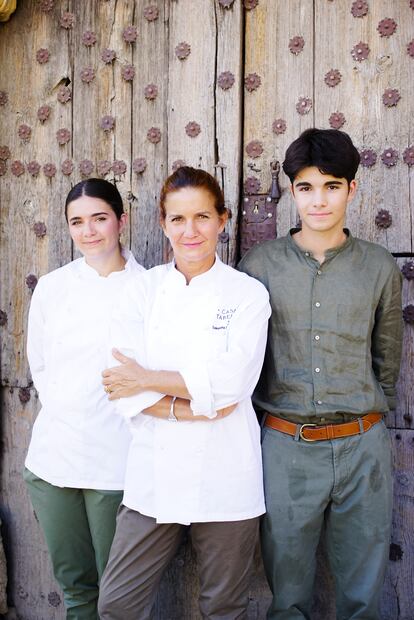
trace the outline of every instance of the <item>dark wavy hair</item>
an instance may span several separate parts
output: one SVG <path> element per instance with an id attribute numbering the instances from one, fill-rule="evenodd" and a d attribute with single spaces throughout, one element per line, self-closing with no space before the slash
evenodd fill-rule
<path id="1" fill-rule="evenodd" d="M 350 137 L 347 133 L 333 129 L 323 129 L 311 128 L 306 130 L 288 147 L 283 164 L 283 170 L 290 180 L 292 184 L 300 171 L 307 167 L 316 166 L 322 174 L 329 174 L 338 178 L 346 178 L 349 184 L 355 177 L 360 161 L 360 156 Z"/>

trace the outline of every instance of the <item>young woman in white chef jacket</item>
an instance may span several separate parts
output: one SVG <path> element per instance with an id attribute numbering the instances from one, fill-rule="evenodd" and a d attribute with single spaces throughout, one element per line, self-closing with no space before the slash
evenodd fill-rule
<path id="1" fill-rule="evenodd" d="M 119 298 L 128 282 L 138 277 L 144 270 L 135 260 L 131 253 L 121 248 L 119 238 L 127 220 L 120 195 L 115 186 L 104 180 L 92 178 L 79 183 L 72 188 L 66 199 L 65 214 L 71 238 L 82 257 L 40 278 L 30 305 L 27 350 L 32 376 L 42 407 L 34 425 L 24 475 L 35 512 L 43 530 L 50 554 L 56 579 L 63 591 L 68 620 L 97 620 L 98 584 L 107 560 L 115 528 L 115 516 L 122 497 L 127 453 L 131 437 L 126 423 L 106 396 L 100 378 L 107 359 L 106 347 L 109 322 L 114 304 Z"/>
<path id="2" fill-rule="evenodd" d="M 114 350 L 114 356 L 121 364 L 105 371 L 103 382 L 111 400 L 117 400 L 120 411 L 130 418 L 133 437 L 129 452 L 123 501 L 118 514 L 116 532 L 107 567 L 102 580 L 98 609 L 101 620 L 145 620 L 150 618 L 160 578 L 188 529 L 196 552 L 200 579 L 200 607 L 203 618 L 247 618 L 249 575 L 258 532 L 259 516 L 265 512 L 263 492 L 259 428 L 250 398 L 259 376 L 263 360 L 270 309 L 267 291 L 259 282 L 222 263 L 216 254 L 218 235 L 223 231 L 227 217 L 221 190 L 214 178 L 204 171 L 182 166 L 165 181 L 160 197 L 161 224 L 174 252 L 174 262 L 148 270 L 138 281 L 129 283 L 114 318 L 112 329 L 112 343 L 127 355 Z"/>

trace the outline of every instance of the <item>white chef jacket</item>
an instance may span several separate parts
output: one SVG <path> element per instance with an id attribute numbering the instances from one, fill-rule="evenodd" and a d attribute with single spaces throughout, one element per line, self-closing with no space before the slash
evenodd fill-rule
<path id="1" fill-rule="evenodd" d="M 119 411 L 131 419 L 133 438 L 129 451 L 123 503 L 128 507 L 155 518 L 160 523 L 182 523 L 241 520 L 255 517 L 265 512 L 259 427 L 250 399 L 263 363 L 270 309 L 267 290 L 258 281 L 225 265 L 217 258 L 211 270 L 191 279 L 189 285 L 173 264 L 159 266 L 147 271 L 138 281 L 128 283 L 122 302 L 115 312 L 111 332 L 111 343 L 151 369 L 180 371 L 191 397 L 193 413 L 215 417 L 218 409 L 238 403 L 237 408 L 227 417 L 215 421 L 173 422 L 139 413 L 162 398 L 163 394 L 150 392 L 117 401 Z"/>
<path id="2" fill-rule="evenodd" d="M 135 260 L 130 252 L 123 252 L 127 261 L 124 269 L 102 278 L 82 257 L 40 278 L 33 294 L 29 316 L 27 352 L 32 375 L 42 406 L 34 425 L 25 466 L 36 475 L 55 486 L 107 490 L 123 490 L 127 451 L 132 436 L 127 425 L 118 414 L 103 389 L 101 373 L 107 366 L 107 348 L 109 324 L 112 311 L 128 281 L 145 271 Z"/>

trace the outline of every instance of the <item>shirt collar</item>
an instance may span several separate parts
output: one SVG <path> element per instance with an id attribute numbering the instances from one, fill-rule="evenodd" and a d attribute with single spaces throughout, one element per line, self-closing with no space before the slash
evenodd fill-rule
<path id="1" fill-rule="evenodd" d="M 126 272 L 130 272 L 132 270 L 135 259 L 132 254 L 127 248 L 121 247 L 121 251 L 122 255 L 126 261 L 124 269 L 118 271 L 114 271 L 104 278 L 105 279 L 118 277 L 122 275 Z M 80 257 L 78 264 L 78 276 L 82 278 L 99 279 L 101 278 L 97 271 L 87 263 L 85 257 Z"/>
<path id="2" fill-rule="evenodd" d="M 188 285 L 189 290 L 210 285 L 211 283 L 216 282 L 218 274 L 222 266 L 222 262 L 217 254 L 216 254 L 214 263 L 209 270 L 199 275 L 193 277 Z M 169 280 L 178 285 L 187 286 L 185 276 L 176 268 L 175 259 L 169 265 Z"/>
<path id="3" fill-rule="evenodd" d="M 325 258 L 330 259 L 347 249 L 352 247 L 354 243 L 354 238 L 348 228 L 344 228 L 343 230 L 347 238 L 345 242 L 336 247 L 327 249 L 325 252 Z M 296 242 L 293 237 L 294 233 L 299 232 L 300 228 L 291 228 L 287 237 L 289 247 L 295 251 L 298 255 L 305 256 L 312 256 L 312 253 L 308 250 L 301 248 Z"/>

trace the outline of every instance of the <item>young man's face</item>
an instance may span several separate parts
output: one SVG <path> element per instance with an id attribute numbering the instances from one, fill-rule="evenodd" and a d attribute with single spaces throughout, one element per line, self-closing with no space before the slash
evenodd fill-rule
<path id="1" fill-rule="evenodd" d="M 342 231 L 344 224 L 347 205 L 353 199 L 356 189 L 356 183 L 353 179 L 348 186 L 346 178 L 340 178 L 327 174 L 322 174 L 316 166 L 303 168 L 295 179 L 291 188 L 292 194 L 297 206 L 302 223 L 302 230 L 309 232 L 328 232 L 332 233 Z"/>

